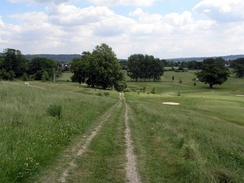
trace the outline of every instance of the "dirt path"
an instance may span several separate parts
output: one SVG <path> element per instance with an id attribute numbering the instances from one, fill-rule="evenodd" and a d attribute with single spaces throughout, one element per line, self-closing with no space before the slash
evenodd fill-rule
<path id="1" fill-rule="evenodd" d="M 75 160 L 84 153 L 86 152 L 89 145 L 92 140 L 97 134 L 103 125 L 109 118 L 112 112 L 113 112 L 113 108 L 116 108 L 120 102 L 119 100 L 115 105 L 110 108 L 106 113 L 99 118 L 99 125 L 95 127 L 95 129 L 94 130 L 87 133 L 80 139 L 76 142 L 64 152 L 64 154 L 58 162 L 54 163 L 55 168 L 51 168 L 52 170 L 40 177 L 36 182 L 39 183 L 65 183 L 70 171 L 76 167 Z"/>
<path id="2" fill-rule="evenodd" d="M 126 129 L 125 130 L 126 149 L 126 154 L 127 160 L 125 169 L 126 171 L 126 176 L 127 182 L 132 183 L 142 183 L 136 169 L 136 157 L 133 151 L 133 143 L 131 137 L 131 132 L 129 126 L 129 122 L 128 107 L 123 93 L 119 93 L 119 101 L 113 106 L 103 115 L 98 119 L 98 125 L 92 130 L 84 135 L 81 139 L 77 139 L 64 153 L 58 161 L 54 163 L 54 164 L 50 169 L 43 173 L 43 175 L 35 182 L 40 183 L 66 183 L 70 173 L 77 168 L 76 162 L 81 155 L 87 152 L 89 146 L 94 137 L 98 134 L 106 121 L 108 121 L 121 103 L 124 102 L 125 106 L 125 112 L 124 116 Z"/>
<path id="3" fill-rule="evenodd" d="M 126 168 L 126 177 L 129 183 L 141 183 L 141 181 L 138 173 L 136 169 L 136 157 L 133 151 L 133 142 L 131 138 L 131 132 L 129 126 L 128 106 L 127 106 L 123 93 L 121 95 L 123 100 L 125 101 L 126 110 L 125 111 L 125 120 L 126 128 L 125 132 L 126 146 L 126 155 L 127 159 Z"/>
<path id="4" fill-rule="evenodd" d="M 107 121 L 110 116 L 110 114 L 108 111 L 103 117 L 102 115 L 102 120 L 98 126 L 93 130 L 95 131 L 92 131 L 91 135 L 87 138 L 84 145 L 80 148 L 79 149 L 80 144 L 79 143 L 76 147 L 75 145 L 72 151 L 77 153 L 76 154 L 75 156 L 69 164 L 69 165 L 63 172 L 61 176 L 58 180 L 62 183 L 64 183 L 66 182 L 66 178 L 68 175 L 68 173 L 71 169 L 76 167 L 75 162 L 74 164 L 75 159 L 83 154 L 87 149 L 87 148 L 91 141 L 97 134 L 104 122 Z"/>

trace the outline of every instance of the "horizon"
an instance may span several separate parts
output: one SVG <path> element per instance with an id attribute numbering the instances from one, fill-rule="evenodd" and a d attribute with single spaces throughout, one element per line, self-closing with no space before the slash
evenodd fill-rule
<path id="1" fill-rule="evenodd" d="M 158 58 L 161 59 L 169 60 L 178 59 L 186 59 L 201 58 L 211 58 L 226 57 L 232 57 L 243 56 L 238 58 L 240 58 L 244 57 L 244 54 L 231 54 L 229 55 L 209 56 L 200 56 L 184 57 L 168 58 Z M 39 55 L 55 55 L 53 56 L 60 55 L 80 55 L 80 56 L 83 54 L 71 53 L 55 53 L 57 54 L 49 53 L 41 53 L 35 54 L 37 53 L 31 54 L 23 54 L 23 53 L 21 54 L 25 56 L 32 55 L 30 56 Z M 129 56 L 126 58 L 118 58 L 117 56 L 117 59 L 122 60 L 127 60 Z M 2 52 L 0 52 L 0 55 L 4 53 Z M 159 57 L 154 57 L 157 58 Z"/>

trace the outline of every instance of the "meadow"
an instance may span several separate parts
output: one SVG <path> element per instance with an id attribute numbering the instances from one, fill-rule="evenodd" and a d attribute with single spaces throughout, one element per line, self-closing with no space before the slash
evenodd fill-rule
<path id="1" fill-rule="evenodd" d="M 155 82 L 142 81 L 134 82 L 127 78 L 127 84 L 132 92 L 124 92 L 129 111 L 129 123 L 131 130 L 135 154 L 137 155 L 137 166 L 142 182 L 148 183 L 173 182 L 244 182 L 244 110 L 244 78 L 237 78 L 232 75 L 227 82 L 210 90 L 209 86 L 197 81 L 193 81 L 195 70 L 182 73 L 167 71 L 162 77 L 161 81 Z M 19 81 L 11 82 L 0 82 L 0 96 L 1 100 L 0 107 L 0 154 L 3 158 L 0 162 L 0 182 L 33 182 L 48 169 L 53 167 L 54 162 L 62 157 L 62 153 L 74 142 L 98 123 L 97 119 L 119 100 L 118 93 L 107 90 L 96 90 L 67 81 L 71 74 L 67 73 L 61 77 L 57 83 L 32 81 L 28 87 Z M 123 118 L 124 104 L 120 104 L 114 111 L 110 120 L 106 122 L 100 133 L 92 141 L 86 154 L 76 162 L 78 168 L 72 172 L 67 182 L 126 182 L 123 167 L 126 161 L 123 133 L 124 129 Z M 49 108 L 57 106 L 62 108 L 60 117 L 50 115 Z M 163 102 L 176 102 L 180 105 L 164 105 Z M 81 179 L 82 170 L 86 171 L 86 176 Z M 154 86 L 158 94 L 150 93 Z"/>
<path id="2" fill-rule="evenodd" d="M 0 165 L 0 182 L 8 183 L 9 182 L 32 182 L 34 177 L 40 172 L 52 163 L 55 158 L 70 144 L 75 137 L 82 135 L 90 128 L 94 126 L 95 120 L 99 116 L 118 100 L 113 97 L 103 97 L 96 95 L 85 95 L 78 92 L 81 90 L 78 86 L 38 82 L 30 82 L 30 86 L 26 86 L 23 82 L 0 82 L 0 96 L 1 100 L 0 107 L 0 154 L 1 158 Z M 61 111 L 60 120 L 57 116 L 53 116 L 48 113 L 49 106 L 61 106 Z M 74 88 L 70 91 L 67 91 L 71 88 Z"/>

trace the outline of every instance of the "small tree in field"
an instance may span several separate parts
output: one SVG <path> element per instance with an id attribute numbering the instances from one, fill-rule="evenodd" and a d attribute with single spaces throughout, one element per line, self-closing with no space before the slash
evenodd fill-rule
<path id="1" fill-rule="evenodd" d="M 226 81 L 227 81 L 227 77 L 229 77 L 229 71 L 227 67 L 225 67 L 224 60 L 221 58 L 208 58 L 203 61 L 202 71 L 196 73 L 197 79 L 198 77 L 200 81 L 206 83 L 204 84 L 209 84 L 210 88 L 217 84 L 220 85 Z"/>

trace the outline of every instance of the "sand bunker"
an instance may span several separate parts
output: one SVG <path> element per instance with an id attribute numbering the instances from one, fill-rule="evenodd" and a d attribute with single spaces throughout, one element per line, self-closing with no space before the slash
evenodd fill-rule
<path id="1" fill-rule="evenodd" d="M 244 95 L 235 95 L 239 97 L 244 97 Z"/>
<path id="2" fill-rule="evenodd" d="M 168 105 L 179 105 L 181 103 L 169 102 L 163 102 L 163 104 Z"/>

